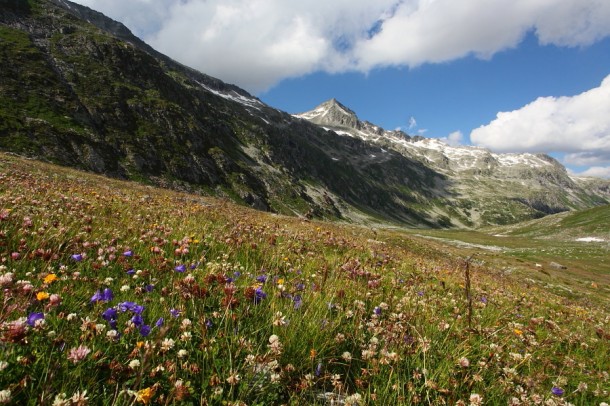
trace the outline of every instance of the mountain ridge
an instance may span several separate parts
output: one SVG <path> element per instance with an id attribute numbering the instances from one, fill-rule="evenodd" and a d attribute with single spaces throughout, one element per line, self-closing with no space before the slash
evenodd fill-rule
<path id="1" fill-rule="evenodd" d="M 358 137 L 345 137 L 346 127 L 357 125 L 362 133 L 388 136 L 405 143 L 402 149 L 426 140 L 399 132 L 386 131 L 370 123 L 358 120 L 353 111 L 341 105 L 338 112 L 344 119 L 341 129 L 330 131 L 269 106 L 244 90 L 189 68 L 159 53 L 137 38 L 123 25 L 85 7 L 64 0 L 31 0 L 27 3 L 12 2 L 0 12 L 0 38 L 4 44 L 0 70 L 0 149 L 115 177 L 131 179 L 166 187 L 226 197 L 259 209 L 294 215 L 372 224 L 391 222 L 420 227 L 472 226 L 514 222 L 541 216 L 556 209 L 545 200 L 526 194 L 479 203 L 484 213 L 471 211 L 472 203 L 459 194 L 452 172 L 440 165 L 449 159 L 431 148 L 425 158 L 399 149 L 399 141 L 388 145 Z M 573 206 L 590 206 L 607 202 L 600 194 L 576 191 L 580 199 Z"/>

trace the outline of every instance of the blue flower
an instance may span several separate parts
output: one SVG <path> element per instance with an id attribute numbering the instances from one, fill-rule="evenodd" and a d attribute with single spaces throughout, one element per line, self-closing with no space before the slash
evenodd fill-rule
<path id="1" fill-rule="evenodd" d="M 78 262 L 82 261 L 83 257 L 82 254 L 75 254 L 71 255 L 71 257 L 74 261 Z"/>
<path id="2" fill-rule="evenodd" d="M 36 323 L 36 321 L 44 319 L 44 314 L 40 312 L 32 312 L 34 313 L 30 313 L 27 318 L 27 324 L 32 327 L 34 327 Z"/>
<path id="3" fill-rule="evenodd" d="M 128 250 L 124 252 L 123 255 L 127 257 L 129 257 L 133 256 L 133 252 L 130 250 Z"/>
<path id="4" fill-rule="evenodd" d="M 159 318 L 155 323 L 155 326 L 158 327 L 159 327 L 163 326 L 164 322 L 164 318 L 163 317 Z"/>
<path id="5" fill-rule="evenodd" d="M 145 337 L 146 336 L 148 336 L 151 330 L 151 328 L 149 325 L 143 324 L 142 324 L 139 329 L 140 334 Z"/>
<path id="6" fill-rule="evenodd" d="M 102 318 L 107 321 L 109 322 L 113 320 L 116 320 L 118 316 L 118 313 L 116 309 L 112 307 L 111 307 L 107 309 L 102 313 Z"/>
<path id="7" fill-rule="evenodd" d="M 315 376 L 318 377 L 321 375 L 322 371 L 322 364 L 323 363 L 319 362 L 315 370 Z"/>
<path id="8" fill-rule="evenodd" d="M 296 295 L 292 298 L 294 305 L 294 309 L 298 309 L 302 306 L 303 302 L 302 303 L 302 298 L 300 295 Z"/>
<path id="9" fill-rule="evenodd" d="M 137 326 L 141 326 L 143 323 L 143 318 L 141 314 L 136 314 L 131 318 L 131 322 Z"/>
<path id="10" fill-rule="evenodd" d="M 268 296 L 267 295 L 261 288 L 257 288 L 255 291 L 254 299 L 254 303 L 257 304 L 258 304 L 264 299 Z"/>
<path id="11" fill-rule="evenodd" d="M 266 282 L 268 278 L 268 276 L 264 274 L 262 275 L 261 275 L 257 277 L 256 278 L 257 281 L 261 283 L 266 283 Z"/>
<path id="12" fill-rule="evenodd" d="M 118 304 L 118 309 L 120 312 L 133 311 L 133 309 L 138 305 L 134 302 L 126 301 Z"/>
<path id="13" fill-rule="evenodd" d="M 382 311 L 382 309 L 378 306 L 376 306 L 373 311 L 374 314 L 378 316 L 381 315 Z"/>
<path id="14" fill-rule="evenodd" d="M 181 313 L 180 310 L 174 309 L 170 309 L 170 312 L 171 316 L 175 318 L 179 317 Z"/>
<path id="15" fill-rule="evenodd" d="M 107 301 L 111 301 L 114 297 L 114 295 L 111 289 L 109 288 L 105 288 L 102 293 L 102 300 Z"/>
<path id="16" fill-rule="evenodd" d="M 125 272 L 129 275 L 134 275 L 136 272 L 133 268 L 128 270 Z"/>
<path id="17" fill-rule="evenodd" d="M 183 264 L 179 265 L 174 268 L 175 271 L 180 272 L 181 272 L 181 273 L 186 271 L 186 266 Z"/>
<path id="18" fill-rule="evenodd" d="M 297 291 L 301 291 L 305 289 L 305 285 L 302 283 L 297 283 L 295 287 Z"/>
<path id="19" fill-rule="evenodd" d="M 213 327 L 213 323 L 210 319 L 206 319 L 205 324 L 205 325 L 209 330 L 209 328 Z"/>
<path id="20" fill-rule="evenodd" d="M 553 387 L 551 390 L 552 394 L 556 396 L 563 396 L 564 392 L 564 390 L 562 388 L 558 387 Z"/>

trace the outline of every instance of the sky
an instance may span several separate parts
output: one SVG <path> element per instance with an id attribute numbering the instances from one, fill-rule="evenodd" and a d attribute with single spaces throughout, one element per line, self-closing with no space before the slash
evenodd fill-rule
<path id="1" fill-rule="evenodd" d="M 298 2 L 278 0 L 75 0 L 125 24 L 136 35 L 159 51 L 202 72 L 242 87 L 269 105 L 290 113 L 305 112 L 334 97 L 360 117 L 386 129 L 401 129 L 409 134 L 440 138 L 449 144 L 482 146 L 498 153 L 509 152 L 547 153 L 558 159 L 574 174 L 610 178 L 610 0 L 302 0 Z"/>

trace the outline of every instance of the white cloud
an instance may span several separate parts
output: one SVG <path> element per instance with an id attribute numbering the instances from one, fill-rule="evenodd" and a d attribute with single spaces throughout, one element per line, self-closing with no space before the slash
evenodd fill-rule
<path id="1" fill-rule="evenodd" d="M 316 71 L 339 72 L 358 70 L 365 72 L 373 68 L 392 65 L 415 66 L 423 63 L 449 61 L 472 53 L 486 59 L 501 50 L 517 46 L 527 32 L 534 30 L 541 43 L 568 46 L 588 45 L 610 34 L 610 1 L 603 0 L 305 0 L 298 2 L 279 0 L 75 0 L 123 22 L 138 35 L 158 50 L 192 67 L 255 92 L 263 91 L 285 78 L 299 76 Z"/>
<path id="2" fill-rule="evenodd" d="M 412 116 L 409 118 L 409 122 L 408 129 L 411 130 L 417 127 L 417 123 L 416 119 Z"/>
<path id="3" fill-rule="evenodd" d="M 449 145 L 454 146 L 456 146 L 461 145 L 463 141 L 463 134 L 460 130 L 450 133 L 447 137 L 443 137 L 439 139 Z"/>
<path id="4" fill-rule="evenodd" d="M 563 152 L 568 153 L 565 159 L 566 163 L 579 164 L 610 164 L 610 74 L 602 82 L 600 86 L 571 97 L 541 97 L 518 110 L 498 113 L 495 120 L 472 131 L 470 138 L 473 143 L 500 152 Z"/>
<path id="5" fill-rule="evenodd" d="M 584 171 L 579 173 L 575 173 L 573 174 L 577 176 L 592 177 L 605 178 L 610 179 L 610 166 L 605 167 L 595 166 L 596 167 L 591 167 Z"/>

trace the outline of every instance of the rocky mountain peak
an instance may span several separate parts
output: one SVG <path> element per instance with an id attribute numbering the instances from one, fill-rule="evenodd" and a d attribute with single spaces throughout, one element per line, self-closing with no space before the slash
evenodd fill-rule
<path id="1" fill-rule="evenodd" d="M 296 116 L 307 120 L 316 124 L 324 126 L 326 125 L 336 127 L 358 128 L 360 123 L 356 113 L 342 104 L 334 98 L 322 103 L 312 110 L 304 113 L 298 114 Z"/>

